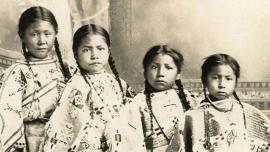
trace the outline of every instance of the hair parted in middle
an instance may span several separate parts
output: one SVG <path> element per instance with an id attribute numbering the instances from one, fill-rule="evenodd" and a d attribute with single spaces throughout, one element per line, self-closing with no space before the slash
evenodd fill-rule
<path id="1" fill-rule="evenodd" d="M 151 47 L 148 51 L 144 57 L 143 62 L 144 73 L 145 81 L 145 91 L 146 95 L 151 93 L 152 91 L 153 93 L 153 89 L 148 82 L 146 76 L 146 71 L 148 67 L 156 56 L 160 54 L 165 54 L 170 56 L 173 60 L 177 68 L 179 74 L 181 73 L 182 67 L 184 63 L 184 58 L 182 54 L 177 50 L 170 47 L 166 45 L 156 45 L 152 47 Z M 180 79 L 175 80 L 175 82 L 177 86 L 179 91 L 178 90 L 178 95 L 181 101 L 184 108 L 184 110 L 186 110 L 190 109 L 190 106 L 188 102 L 187 101 L 186 96 L 184 92 L 183 86 Z"/>
<path id="2" fill-rule="evenodd" d="M 56 35 L 58 32 L 58 25 L 56 20 L 55 17 L 51 11 L 44 7 L 38 6 L 36 7 L 31 7 L 24 11 L 20 17 L 18 25 L 18 34 L 23 41 L 25 33 L 25 32 L 28 27 L 32 24 L 40 20 L 49 22 L 53 27 L 55 31 Z M 63 74 L 66 79 L 66 82 L 71 76 L 71 75 L 69 71 L 66 67 L 63 62 L 61 53 L 59 48 L 59 44 L 56 36 L 54 42 L 55 51 L 59 61 Z M 26 46 L 24 42 L 22 42 L 22 46 L 23 54 L 27 62 L 28 62 L 29 54 L 26 50 Z"/>
<path id="3" fill-rule="evenodd" d="M 82 41 L 86 36 L 90 35 L 99 35 L 103 37 L 104 39 L 104 40 L 108 46 L 110 52 L 109 53 L 109 57 L 108 62 L 110 67 L 112 71 L 115 76 L 116 80 L 117 80 L 121 90 L 123 98 L 124 99 L 124 92 L 122 84 L 120 79 L 119 74 L 116 68 L 114 59 L 113 58 L 111 54 L 110 47 L 111 45 L 109 33 L 102 27 L 98 25 L 94 24 L 88 24 L 79 28 L 75 33 L 73 37 L 73 44 L 72 46 L 73 52 L 75 59 L 77 59 L 78 51 L 79 46 L 80 46 Z M 81 73 L 84 75 L 85 74 L 83 69 L 80 66 L 77 60 L 77 63 Z M 124 103 L 125 105 L 125 100 Z"/>

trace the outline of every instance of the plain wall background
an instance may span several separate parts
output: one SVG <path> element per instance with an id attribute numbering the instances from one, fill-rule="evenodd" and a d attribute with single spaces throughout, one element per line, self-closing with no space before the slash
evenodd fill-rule
<path id="1" fill-rule="evenodd" d="M 241 66 L 241 80 L 256 81 L 269 80 L 270 74 L 270 1 L 266 0 L 255 1 L 253 0 L 206 0 L 202 1 L 198 0 L 153 0 L 149 1 L 143 0 L 132 0 L 128 1 L 122 0 L 118 1 L 111 1 L 111 19 L 113 46 L 113 54 L 115 54 L 118 68 L 122 77 L 130 83 L 143 83 L 143 71 L 141 63 L 145 52 L 152 46 L 156 44 L 167 44 L 181 51 L 185 58 L 185 64 L 182 73 L 183 79 L 198 79 L 200 76 L 200 68 L 204 57 L 214 53 L 226 53 L 236 58 Z"/>
<path id="2" fill-rule="evenodd" d="M 200 68 L 203 58 L 211 54 L 221 52 L 230 54 L 238 60 L 242 68 L 241 79 L 251 81 L 266 81 L 270 80 L 270 50 L 270 0 L 261 0 L 257 1 L 251 0 L 206 0 L 202 1 L 198 0 L 153 0 L 149 1 L 143 0 L 109 0 L 110 5 L 109 20 L 111 26 L 109 29 L 111 33 L 112 45 L 112 53 L 115 58 L 117 67 L 121 77 L 131 84 L 143 84 L 143 71 L 141 63 L 145 52 L 152 46 L 156 44 L 167 44 L 174 48 L 179 49 L 183 54 L 185 58 L 185 64 L 183 68 L 182 75 L 184 79 L 198 79 L 200 76 Z M 35 0 L 26 1 L 16 0 L 0 0 L 2 9 L 0 9 L 0 47 L 9 50 L 15 50 L 19 52 L 21 48 L 19 39 L 17 36 L 17 25 L 18 17 L 23 9 Z M 36 0 L 37 1 L 46 3 L 57 14 L 64 16 L 57 19 L 61 26 L 58 37 L 67 48 L 71 47 L 70 41 L 71 37 L 70 20 L 67 8 L 68 2 L 73 0 L 51 0 L 49 4 L 47 0 Z M 98 0 L 91 0 L 96 2 Z M 64 51 L 71 51 L 67 49 Z"/>

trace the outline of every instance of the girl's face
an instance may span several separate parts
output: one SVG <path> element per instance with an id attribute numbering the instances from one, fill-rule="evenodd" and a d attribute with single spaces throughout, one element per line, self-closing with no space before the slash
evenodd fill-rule
<path id="1" fill-rule="evenodd" d="M 236 77 L 233 70 L 232 69 L 229 65 L 219 65 L 214 67 L 213 67 L 209 74 L 207 76 L 207 82 L 206 86 L 208 90 L 210 95 L 214 97 L 218 100 L 221 100 L 229 98 L 233 93 L 235 89 L 236 85 Z"/>
<path id="2" fill-rule="evenodd" d="M 172 57 L 168 55 L 164 54 L 158 54 L 157 56 L 153 58 L 153 60 L 149 65 L 146 70 L 146 78 L 149 84 L 155 89 L 159 91 L 161 91 L 169 89 L 174 85 L 176 78 L 178 74 L 178 70 L 174 62 Z"/>
<path id="3" fill-rule="evenodd" d="M 49 22 L 41 20 L 39 20 L 31 24 L 26 28 L 22 41 L 24 42 L 27 49 L 30 55 L 30 59 L 45 59 L 49 54 L 53 47 L 56 35 L 56 33 L 52 24 Z"/>
<path id="4" fill-rule="evenodd" d="M 78 52 L 77 58 L 79 65 L 90 74 L 94 74 L 102 72 L 105 70 L 105 65 L 107 64 L 109 56 L 109 49 L 107 44 L 105 41 L 104 37 L 100 35 L 86 35 L 82 40 L 79 47 L 78 46 L 77 54 Z"/>

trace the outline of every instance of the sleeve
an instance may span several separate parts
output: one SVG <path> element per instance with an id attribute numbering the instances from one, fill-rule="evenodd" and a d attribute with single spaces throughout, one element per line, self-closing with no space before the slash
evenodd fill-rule
<path id="1" fill-rule="evenodd" d="M 24 131 L 23 123 L 22 104 L 22 100 L 23 96 L 26 86 L 26 79 L 21 69 L 16 64 L 7 69 L 2 77 L 2 85 L 0 91 L 0 126 L 1 134 L 2 150 L 5 152 L 13 151 L 18 148 L 24 148 L 25 146 Z"/>
<path id="2" fill-rule="evenodd" d="M 109 139 L 110 145 L 110 151 L 123 151 L 138 152 L 138 151 L 142 152 L 146 151 L 146 149 L 144 143 L 144 138 L 142 126 L 141 117 L 139 109 L 137 104 L 134 104 L 137 102 L 133 102 L 133 103 L 126 105 L 125 109 L 120 113 L 120 117 L 113 120 L 110 125 L 107 125 L 111 128 L 108 128 Z"/>
<path id="3" fill-rule="evenodd" d="M 84 110 L 84 104 L 83 100 L 82 93 L 81 91 L 74 88 L 69 84 L 67 84 L 63 93 L 60 100 L 60 104 L 52 115 L 49 121 L 46 126 L 45 133 L 45 137 L 43 143 L 43 150 L 41 151 L 48 152 L 67 151 L 75 144 L 79 137 L 81 132 L 82 128 L 84 128 L 89 117 Z"/>

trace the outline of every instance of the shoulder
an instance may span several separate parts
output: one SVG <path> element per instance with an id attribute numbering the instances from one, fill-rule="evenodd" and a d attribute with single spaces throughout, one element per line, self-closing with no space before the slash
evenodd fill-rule
<path id="1" fill-rule="evenodd" d="M 129 98 L 133 98 L 136 94 L 132 87 L 124 80 L 121 78 L 119 78 L 122 86 L 123 88 L 123 92 L 124 92 L 126 97 Z M 110 73 L 107 74 L 112 78 L 116 80 L 114 75 Z"/>
<path id="2" fill-rule="evenodd" d="M 66 86 L 75 86 L 73 87 L 77 86 L 83 88 L 82 84 L 86 84 L 85 83 L 83 76 L 78 72 L 75 72 L 73 76 L 70 78 L 66 84 Z"/>
<path id="3" fill-rule="evenodd" d="M 243 103 L 242 101 L 242 103 L 244 110 L 245 114 L 250 115 L 255 115 L 259 117 L 259 116 L 269 120 L 269 118 L 261 111 L 257 108 L 247 103 Z"/>
<path id="4" fill-rule="evenodd" d="M 146 98 L 144 93 L 142 92 L 138 93 L 132 100 L 132 101 L 131 105 L 135 105 L 139 106 L 146 103 Z"/>
<path id="5" fill-rule="evenodd" d="M 145 99 L 145 94 L 142 92 L 138 93 L 134 98 L 134 100 L 141 100 Z"/>
<path id="6" fill-rule="evenodd" d="M 15 62 L 17 63 L 13 64 L 4 71 L 4 73 L 9 73 L 13 71 L 16 71 L 26 69 L 28 67 L 25 63 L 19 62 Z"/>
<path id="7" fill-rule="evenodd" d="M 12 75 L 20 75 L 23 71 L 23 73 L 29 70 L 28 69 L 28 68 L 26 64 L 20 63 L 16 63 L 12 65 L 4 71 L 1 75 L 1 79 L 3 79 L 7 78 Z"/>

